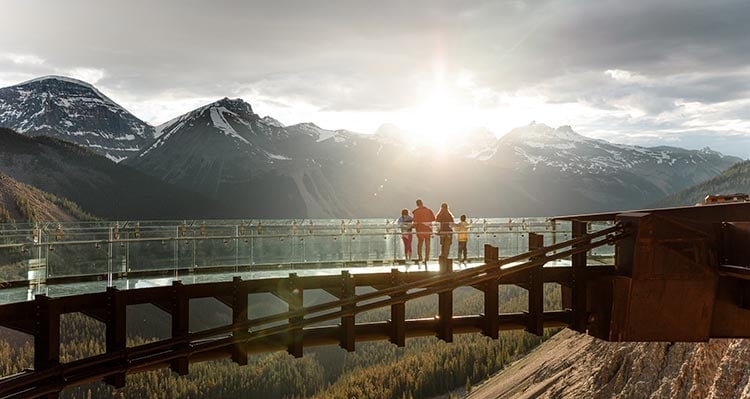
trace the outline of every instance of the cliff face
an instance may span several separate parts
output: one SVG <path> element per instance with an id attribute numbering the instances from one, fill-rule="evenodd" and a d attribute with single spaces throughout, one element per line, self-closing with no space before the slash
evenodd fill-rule
<path id="1" fill-rule="evenodd" d="M 555 336 L 527 356 L 475 388 L 468 398 L 477 399 L 500 398 L 750 398 L 750 340 L 712 340 L 706 343 L 609 343 L 566 329 Z"/>

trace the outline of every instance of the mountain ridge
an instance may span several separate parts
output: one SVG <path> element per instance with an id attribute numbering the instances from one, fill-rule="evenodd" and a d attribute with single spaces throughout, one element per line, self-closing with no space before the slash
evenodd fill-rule
<path id="1" fill-rule="evenodd" d="M 583 136 L 569 126 L 552 127 L 536 122 L 514 129 L 499 139 L 486 129 L 476 128 L 461 131 L 462 136 L 438 150 L 421 143 L 409 143 L 409 133 L 393 125 L 384 125 L 372 136 L 344 130 L 328 130 L 308 122 L 287 126 L 269 116 L 261 117 L 242 99 L 224 97 L 176 117 L 154 128 L 142 121 L 152 139 L 122 150 L 129 156 L 125 159 L 102 150 L 108 145 L 81 141 L 69 133 L 57 138 L 72 141 L 155 178 L 220 202 L 237 211 L 236 217 L 382 217 L 392 213 L 419 196 L 434 204 L 447 201 L 475 215 L 523 216 L 606 211 L 643 207 L 680 190 L 716 176 L 740 159 L 707 149 L 689 150 L 666 146 L 646 147 L 622 145 Z M 10 88 L 36 84 L 73 85 L 73 91 L 101 106 L 110 100 L 91 85 L 73 79 L 43 77 Z M 44 100 L 51 104 L 66 103 L 66 99 L 52 98 L 51 91 L 45 91 Z M 0 116 L 8 113 L 7 101 L 0 106 Z"/>
<path id="2" fill-rule="evenodd" d="M 34 137 L 25 136 L 7 128 L 0 128 L 0 171 L 20 182 L 72 201 L 95 216 L 111 219 L 177 219 L 192 215 L 196 217 L 219 216 L 227 217 L 232 214 L 232 208 L 225 205 L 220 206 L 204 196 L 187 190 L 182 190 L 123 165 L 117 164 L 90 150 L 70 142 L 46 136 Z"/>
<path id="3" fill-rule="evenodd" d="M 750 161 L 744 161 L 738 163 L 727 169 L 720 174 L 710 179 L 668 196 L 655 203 L 654 206 L 661 207 L 691 205 L 698 203 L 702 203 L 706 195 L 718 195 L 740 193 L 750 194 Z"/>
<path id="4" fill-rule="evenodd" d="M 120 162 L 137 151 L 154 139 L 154 128 L 141 120 L 103 94 L 91 84 L 75 79 L 53 75 L 49 75 L 0 89 L 0 127 L 6 127 L 30 136 L 39 136 L 44 135 L 67 140 L 91 149 L 105 156 L 115 162 Z"/>

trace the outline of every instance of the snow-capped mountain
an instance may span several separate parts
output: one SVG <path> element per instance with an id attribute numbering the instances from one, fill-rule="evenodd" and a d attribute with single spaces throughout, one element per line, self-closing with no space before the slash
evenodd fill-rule
<path id="1" fill-rule="evenodd" d="M 708 148 L 693 150 L 664 146 L 651 148 L 618 144 L 586 137 L 577 133 L 569 126 L 554 128 L 538 123 L 533 123 L 527 126 L 512 130 L 500 139 L 493 150 L 494 154 L 489 160 L 511 165 L 515 170 L 530 172 L 562 174 L 582 177 L 598 176 L 614 178 L 631 175 L 640 177 L 658 188 L 666 195 L 715 176 L 741 159 L 723 155 Z"/>
<path id="2" fill-rule="evenodd" d="M 329 147 L 329 143 L 341 143 L 351 137 L 353 132 L 327 130 L 310 123 L 287 126 L 270 117 L 262 118 L 253 111 L 251 105 L 240 99 L 225 98 L 189 112 L 155 128 L 159 139 L 124 163 L 158 178 L 221 200 L 237 200 L 247 205 L 247 216 L 296 217 L 311 215 L 323 217 L 349 213 L 345 205 L 329 194 L 333 191 L 320 173 L 320 163 L 315 160 L 315 153 Z"/>
<path id="3" fill-rule="evenodd" d="M 101 154 L 113 161 L 118 162 L 139 151 L 154 139 L 154 128 L 137 118 L 86 82 L 62 76 L 45 76 L 16 85 L 0 89 L 0 127 L 6 127 L 30 136 L 51 136 L 75 143 Z"/>
<path id="4" fill-rule="evenodd" d="M 484 215 L 544 215 L 629 209 L 648 205 L 668 195 L 713 177 L 740 160 L 706 149 L 696 151 L 670 147 L 640 148 L 583 137 L 568 126 L 555 128 L 535 123 L 513 130 L 499 139 L 486 129 L 466 129 L 434 151 L 422 141 L 431 141 L 429 133 L 415 136 L 392 125 L 384 125 L 372 136 L 341 130 L 327 130 L 309 122 L 287 126 L 270 116 L 260 117 L 245 100 L 225 98 L 196 109 L 153 128 L 127 112 L 89 84 L 64 77 L 45 77 L 0 90 L 0 126 L 9 126 L 28 135 L 49 135 L 87 147 L 115 161 L 120 161 L 158 179 L 210 197 L 237 217 L 359 217 L 391 215 L 421 197 L 433 205 L 447 200 L 461 212 Z"/>
<path id="5" fill-rule="evenodd" d="M 269 118 L 261 118 L 242 100 L 223 99 L 195 110 L 158 127 L 159 139 L 141 154 L 126 161 L 129 165 L 167 181 L 218 198 L 236 198 L 246 204 L 251 216 L 282 217 L 314 217 L 383 216 L 409 205 L 413 197 L 432 198 L 434 203 L 447 201 L 474 214 L 499 215 L 543 215 L 628 209 L 645 206 L 667 195 L 716 175 L 739 160 L 708 150 L 693 151 L 667 147 L 647 148 L 615 144 L 581 136 L 565 125 L 556 129 L 537 123 L 511 131 L 499 140 L 489 131 L 482 129 L 467 130 L 442 153 L 409 142 L 408 133 L 392 125 L 384 125 L 373 135 L 327 130 L 310 123 L 285 126 Z"/>

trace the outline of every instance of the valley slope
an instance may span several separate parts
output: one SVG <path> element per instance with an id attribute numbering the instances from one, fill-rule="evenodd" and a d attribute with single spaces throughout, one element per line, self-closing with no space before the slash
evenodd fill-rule
<path id="1" fill-rule="evenodd" d="M 153 219 L 180 218 L 190 215 L 195 217 L 220 216 L 219 212 L 226 212 L 223 216 L 231 215 L 231 209 L 224 209 L 201 195 L 177 188 L 124 166 L 112 162 L 100 155 L 71 143 L 48 137 L 28 137 L 0 127 L 0 171 L 18 181 L 70 200 L 81 206 L 84 210 L 102 218 L 113 219 Z"/>

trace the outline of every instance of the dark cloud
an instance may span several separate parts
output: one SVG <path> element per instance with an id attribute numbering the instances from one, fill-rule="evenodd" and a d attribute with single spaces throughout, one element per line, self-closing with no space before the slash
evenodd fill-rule
<path id="1" fill-rule="evenodd" d="M 418 85 L 430 80 L 438 63 L 449 79 L 469 70 L 476 86 L 500 94 L 535 93 L 550 104 L 577 103 L 608 112 L 635 108 L 649 117 L 680 112 L 680 103 L 722 104 L 747 98 L 750 79 L 750 2 L 744 0 L 572 1 L 533 0 L 463 2 L 431 0 L 409 1 L 201 1 L 191 0 L 175 1 L 13 0 L 0 5 L 6 17 L 0 29 L 0 77 L 2 81 L 85 68 L 104 73 L 96 84 L 143 101 L 165 96 L 208 98 L 256 93 L 274 104 L 308 103 L 324 111 L 390 111 L 413 105 Z M 29 55 L 43 59 L 43 63 L 13 61 L 8 55 Z"/>

